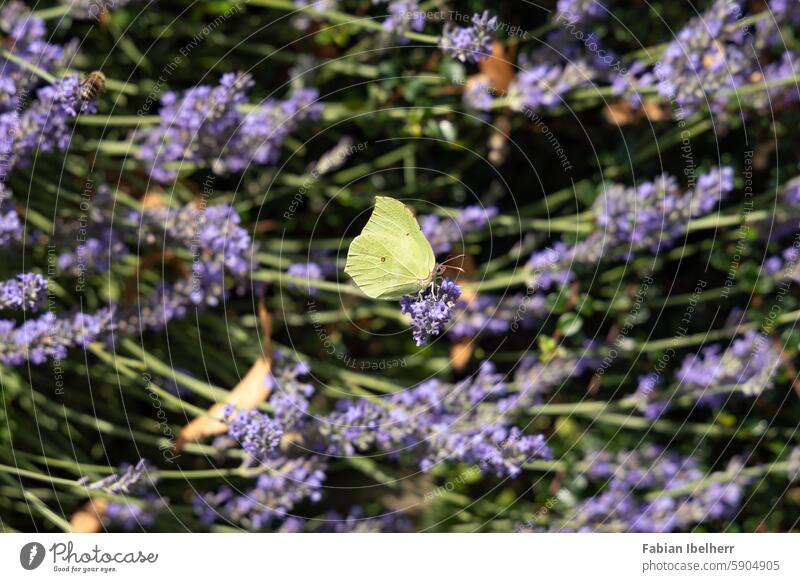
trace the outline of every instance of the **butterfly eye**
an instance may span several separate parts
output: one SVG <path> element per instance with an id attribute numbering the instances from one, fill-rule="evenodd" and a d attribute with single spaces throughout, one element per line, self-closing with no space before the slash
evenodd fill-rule
<path id="1" fill-rule="evenodd" d="M 386 261 L 386 257 L 381 257 L 381 262 L 385 262 Z"/>

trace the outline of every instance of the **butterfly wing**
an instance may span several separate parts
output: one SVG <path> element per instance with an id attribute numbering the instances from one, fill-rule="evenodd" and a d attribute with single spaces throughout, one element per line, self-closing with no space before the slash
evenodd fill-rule
<path id="1" fill-rule="evenodd" d="M 390 300 L 418 292 L 421 287 L 419 279 L 412 274 L 403 260 L 399 260 L 396 245 L 396 241 L 388 237 L 383 237 L 372 234 L 362 234 L 352 241 L 349 251 L 345 271 L 366 295 L 373 298 Z"/>
<path id="2" fill-rule="evenodd" d="M 391 300 L 416 293 L 431 282 L 435 265 L 435 257 L 429 242 L 425 238 L 415 218 L 409 209 L 399 201 L 386 197 L 377 197 L 373 214 L 361 234 L 353 240 L 349 249 L 345 270 L 365 294 L 373 298 Z"/>
<path id="3" fill-rule="evenodd" d="M 428 280 L 435 268 L 436 262 L 432 247 L 423 234 L 416 218 L 410 209 L 403 203 L 393 198 L 377 196 L 373 214 L 364 229 L 363 233 L 392 238 L 390 250 L 405 271 L 420 281 Z"/>

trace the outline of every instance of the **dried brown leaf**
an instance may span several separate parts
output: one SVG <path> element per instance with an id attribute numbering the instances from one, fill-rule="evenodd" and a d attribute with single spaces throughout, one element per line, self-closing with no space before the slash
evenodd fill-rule
<path id="1" fill-rule="evenodd" d="M 604 116 L 609 123 L 619 126 L 623 126 L 630 125 L 639 121 L 642 117 L 642 113 L 640 109 L 633 107 L 626 99 L 621 99 L 606 104 L 604 111 Z"/>
<path id="2" fill-rule="evenodd" d="M 450 350 L 450 358 L 452 368 L 457 371 L 463 370 L 469 362 L 474 351 L 474 340 L 471 338 L 464 338 L 451 345 Z"/>
<path id="3" fill-rule="evenodd" d="M 103 521 L 108 504 L 107 500 L 98 498 L 99 499 L 91 499 L 80 509 L 73 514 L 70 520 L 71 526 L 79 533 L 97 533 L 104 530 Z"/>
<path id="4" fill-rule="evenodd" d="M 451 366 L 456 370 L 462 370 L 469 362 L 475 349 L 475 341 L 471 338 L 464 338 L 451 345 L 450 350 L 450 354 Z M 474 275 L 476 268 L 473 258 L 469 255 L 464 255 L 462 259 L 460 267 L 463 271 L 462 280 L 468 280 Z M 472 303 L 477 297 L 477 292 L 472 288 L 462 287 L 461 299 L 468 305 Z M 445 270 L 445 275 L 454 278 L 458 274 L 457 270 L 448 266 Z"/>
<path id="5" fill-rule="evenodd" d="M 513 80 L 515 76 L 515 70 L 507 53 L 503 44 L 498 41 L 494 41 L 492 48 L 492 55 L 484 58 L 479 61 L 478 66 L 480 72 L 488 81 L 489 86 L 492 87 L 501 95 L 506 93 L 510 84 Z"/>
<path id="6" fill-rule="evenodd" d="M 269 392 L 265 380 L 270 371 L 270 366 L 266 359 L 260 356 L 238 384 L 228 393 L 223 402 L 212 405 L 205 416 L 198 416 L 180 430 L 176 443 L 176 450 L 180 451 L 188 442 L 195 442 L 210 436 L 215 436 L 226 432 L 227 428 L 225 424 L 218 419 L 222 417 L 223 411 L 226 405 L 232 405 L 240 409 L 250 410 L 268 398 Z"/>
<path id="7" fill-rule="evenodd" d="M 671 118 L 671 112 L 668 104 L 662 102 L 656 99 L 648 99 L 643 101 L 640 107 L 634 107 L 625 99 L 620 99 L 607 104 L 604 110 L 604 115 L 609 123 L 619 126 L 624 126 L 633 124 L 638 122 L 645 118 L 652 122 L 660 122 Z"/>
<path id="8" fill-rule="evenodd" d="M 167 206 L 167 201 L 163 191 L 157 190 L 152 190 L 145 193 L 140 202 L 143 209 L 157 208 L 162 208 Z"/>
<path id="9" fill-rule="evenodd" d="M 656 99 L 648 99 L 643 101 L 642 105 L 642 109 L 647 118 L 652 122 L 664 121 L 671 118 L 671 112 L 670 107 L 668 104 Z"/>

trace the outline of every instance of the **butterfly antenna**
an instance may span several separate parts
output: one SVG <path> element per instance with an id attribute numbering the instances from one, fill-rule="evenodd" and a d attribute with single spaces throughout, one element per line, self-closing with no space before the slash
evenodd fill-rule
<path id="1" fill-rule="evenodd" d="M 450 261 L 454 261 L 465 256 L 463 253 L 449 258 L 442 262 L 441 265 L 447 265 Z"/>
<path id="2" fill-rule="evenodd" d="M 456 256 L 451 257 L 439 264 L 438 269 L 441 275 L 443 274 L 447 268 L 453 269 L 458 271 L 463 274 L 466 271 L 461 267 L 447 264 L 452 261 L 456 260 L 465 256 L 463 253 Z"/>

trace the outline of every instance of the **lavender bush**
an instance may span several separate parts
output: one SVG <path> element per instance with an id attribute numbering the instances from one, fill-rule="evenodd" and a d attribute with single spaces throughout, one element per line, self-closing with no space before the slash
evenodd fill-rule
<path id="1" fill-rule="evenodd" d="M 47 1 L 33 8 L 13 0 L 0 5 L 0 477 L 0 528 L 5 531 L 512 532 L 737 532 L 797 530 L 798 457 L 798 347 L 800 343 L 800 157 L 797 144 L 800 7 L 793 1 L 708 0 L 691 13 L 678 3 L 557 0 L 542 7 L 471 2 L 422 3 L 415 0 L 274 2 Z M 437 258 L 430 284 L 395 301 L 370 300 L 343 271 L 349 246 L 368 221 L 376 194 L 405 202 Z M 390 226 L 378 243 L 415 261 L 401 230 Z M 372 278 L 393 276 L 376 260 Z"/>

